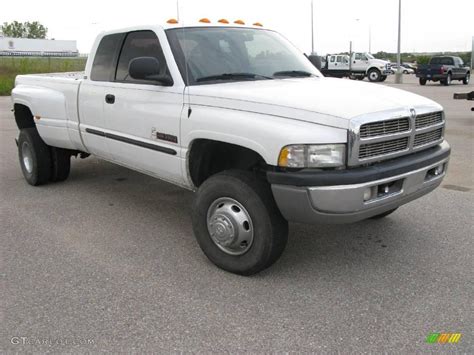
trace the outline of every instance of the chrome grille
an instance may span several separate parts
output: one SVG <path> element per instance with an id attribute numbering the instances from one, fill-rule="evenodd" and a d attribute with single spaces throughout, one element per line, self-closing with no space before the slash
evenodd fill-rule
<path id="1" fill-rule="evenodd" d="M 394 134 L 409 131 L 410 127 L 409 118 L 405 116 L 404 118 L 396 119 L 385 121 L 380 121 L 371 123 L 363 124 L 360 128 L 360 137 L 364 138 Z"/>
<path id="2" fill-rule="evenodd" d="M 430 113 L 418 115 L 416 118 L 415 128 L 418 129 L 426 127 L 435 125 L 440 123 L 443 122 L 443 117 L 442 112 L 433 112 L 435 113 Z"/>
<path id="3" fill-rule="evenodd" d="M 351 120 L 348 142 L 348 166 L 354 166 L 390 159 L 425 149 L 437 145 L 443 140 L 445 125 L 444 113 L 432 105 L 417 107 L 413 109 L 396 109 L 389 111 L 362 115 Z"/>
<path id="4" fill-rule="evenodd" d="M 396 139 L 392 140 L 368 144 L 362 144 L 359 149 L 359 159 L 364 159 L 369 158 L 386 155 L 396 152 L 402 151 L 408 149 L 409 140 L 410 139 L 407 137 Z"/>
<path id="5" fill-rule="evenodd" d="M 415 135 L 414 143 L 414 147 L 418 147 L 440 140 L 442 137 L 442 128 L 433 131 L 425 132 L 427 133 L 422 133 Z"/>

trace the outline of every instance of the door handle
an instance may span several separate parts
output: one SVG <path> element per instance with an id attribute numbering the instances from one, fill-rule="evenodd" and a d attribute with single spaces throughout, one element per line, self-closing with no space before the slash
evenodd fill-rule
<path id="1" fill-rule="evenodd" d="M 105 97 L 105 102 L 108 104 L 114 104 L 115 100 L 115 96 L 111 94 L 107 94 Z"/>

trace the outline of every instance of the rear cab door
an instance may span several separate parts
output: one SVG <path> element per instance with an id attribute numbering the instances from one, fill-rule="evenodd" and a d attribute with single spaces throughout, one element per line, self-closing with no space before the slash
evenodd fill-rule
<path id="1" fill-rule="evenodd" d="M 104 84 L 113 79 L 115 72 L 117 58 L 124 35 L 120 33 L 103 36 L 97 40 L 92 49 L 92 53 L 95 53 L 94 58 L 90 58 L 92 64 L 87 63 L 90 68 L 86 68 L 86 71 L 90 76 L 85 78 L 80 87 L 78 100 L 81 136 L 88 152 L 108 160 L 112 160 L 112 156 L 106 140 L 103 138 L 103 132 L 106 127 L 104 111 Z"/>

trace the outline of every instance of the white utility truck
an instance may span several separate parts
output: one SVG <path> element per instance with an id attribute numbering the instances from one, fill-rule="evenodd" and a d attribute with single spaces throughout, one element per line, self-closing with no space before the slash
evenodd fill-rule
<path id="1" fill-rule="evenodd" d="M 374 58 L 370 53 L 363 53 L 355 52 L 350 56 L 346 54 L 335 54 L 326 56 L 325 66 L 321 70 L 325 76 L 342 78 L 345 77 L 362 80 L 366 77 L 372 82 L 381 82 L 386 80 L 387 76 L 391 74 L 390 62 Z"/>
<path id="2" fill-rule="evenodd" d="M 21 75 L 17 77 L 12 96 L 15 119 L 20 132 L 17 141 L 21 169 L 28 184 L 36 185 L 65 180 L 69 173 L 71 156 L 86 157 L 92 155 L 153 176 L 196 192 L 192 213 L 193 229 L 199 245 L 210 260 L 223 269 L 242 275 L 254 274 L 274 263 L 284 250 L 288 233 L 288 221 L 307 223 L 346 223 L 387 216 L 403 204 L 427 194 L 439 185 L 445 175 L 451 148 L 444 139 L 445 116 L 439 104 L 415 94 L 379 85 L 323 77 L 304 55 L 278 33 L 256 26 L 199 23 L 188 27 L 172 24 L 161 26 L 142 26 L 101 33 L 96 40 L 83 73 Z"/>

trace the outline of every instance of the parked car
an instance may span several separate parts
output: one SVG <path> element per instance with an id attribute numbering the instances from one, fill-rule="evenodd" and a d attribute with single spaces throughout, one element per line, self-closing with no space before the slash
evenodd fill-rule
<path id="1" fill-rule="evenodd" d="M 274 263 L 285 249 L 288 232 L 288 221 L 307 223 L 349 223 L 371 218 L 382 218 L 392 213 L 400 206 L 425 195 L 440 185 L 445 175 L 451 149 L 444 139 L 445 116 L 440 105 L 424 97 L 393 88 L 325 77 L 290 43 L 278 33 L 258 27 L 238 25 L 211 25 L 200 23 L 190 25 L 140 26 L 101 33 L 96 39 L 87 61 L 85 73 L 17 75 L 12 96 L 14 115 L 19 131 L 17 142 L 20 166 L 26 181 L 33 186 L 66 180 L 69 174 L 71 156 L 86 157 L 90 154 L 196 192 L 191 210 L 194 234 L 205 255 L 219 267 L 234 273 L 245 275 L 255 274 Z M 162 209 L 174 208 L 163 202 Z M 426 204 L 425 208 L 437 209 L 434 205 Z M 159 194 L 159 190 L 150 190 L 150 194 Z M 88 189 L 85 182 L 80 190 Z"/>
<path id="2" fill-rule="evenodd" d="M 326 56 L 325 66 L 321 68 L 321 72 L 326 76 L 331 77 L 348 77 L 361 80 L 367 77 L 372 82 L 376 82 L 385 81 L 387 77 L 391 72 L 388 61 L 384 61 L 379 59 L 375 59 L 370 53 L 353 53 L 351 58 L 346 54 L 335 54 Z"/>
<path id="3" fill-rule="evenodd" d="M 466 86 L 470 80 L 470 67 L 465 66 L 461 58 L 454 56 L 436 56 L 431 58 L 429 64 L 425 65 L 419 65 L 416 72 L 416 75 L 419 79 L 420 85 L 425 85 L 427 81 L 439 82 L 444 85 L 450 85 L 453 79 L 454 80 L 462 81 Z"/>
<path id="4" fill-rule="evenodd" d="M 408 67 L 403 64 L 401 64 L 402 72 L 404 74 L 414 74 L 415 72 L 416 71 Z M 391 69 L 393 75 L 394 74 L 398 71 L 398 65 L 396 64 L 391 64 L 390 71 Z"/>

